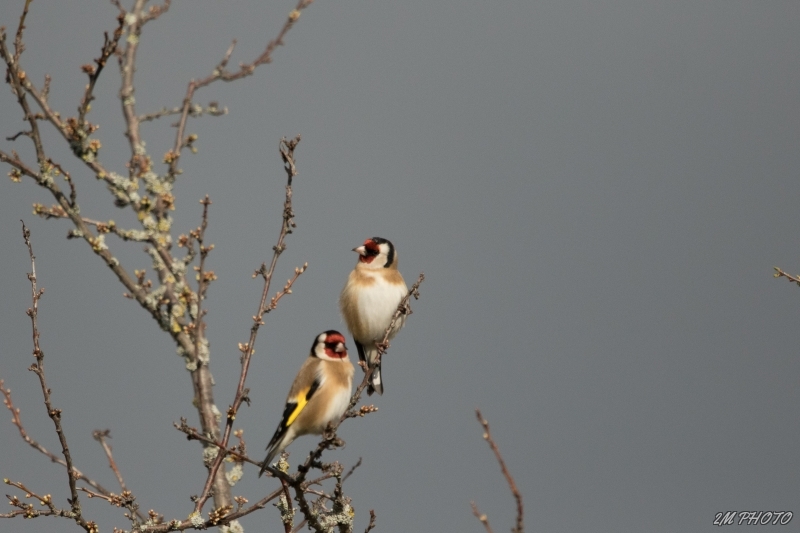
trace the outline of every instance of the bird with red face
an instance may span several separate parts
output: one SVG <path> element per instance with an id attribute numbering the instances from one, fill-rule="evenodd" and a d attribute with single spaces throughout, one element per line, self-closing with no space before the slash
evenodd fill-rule
<path id="1" fill-rule="evenodd" d="M 309 356 L 300 369 L 290 389 L 286 402 L 282 419 L 267 447 L 268 452 L 258 476 L 260 477 L 274 458 L 299 436 L 310 434 L 322 434 L 330 422 L 338 421 L 346 410 L 351 397 L 354 368 L 348 357 L 344 336 L 336 330 L 327 330 L 316 337 Z"/>
<path id="2" fill-rule="evenodd" d="M 397 253 L 393 244 L 385 238 L 373 237 L 365 241 L 363 245 L 352 250 L 359 254 L 358 261 L 340 295 L 340 309 L 348 328 L 354 339 L 360 360 L 365 362 L 374 369 L 368 388 L 368 395 L 375 393 L 383 394 L 384 387 L 381 371 L 381 363 L 376 363 L 378 352 L 375 343 L 382 341 L 401 300 L 406 296 L 408 290 L 404 280 L 397 267 L 398 263 Z M 401 315 L 390 332 L 389 339 L 393 338 L 404 325 L 405 316 Z"/>

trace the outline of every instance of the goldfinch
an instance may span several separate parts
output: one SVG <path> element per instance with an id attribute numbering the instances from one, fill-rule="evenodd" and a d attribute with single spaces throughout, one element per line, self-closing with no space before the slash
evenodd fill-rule
<path id="1" fill-rule="evenodd" d="M 401 300 L 406 296 L 408 288 L 397 268 L 398 261 L 396 250 L 391 242 L 378 236 L 366 240 L 362 246 L 352 249 L 359 254 L 358 261 L 340 295 L 340 309 L 348 328 L 354 339 L 360 360 L 367 362 L 370 368 L 375 367 L 368 388 L 368 394 L 383 394 L 383 383 L 381 373 L 381 363 L 375 364 L 378 352 L 375 343 L 381 341 Z M 390 340 L 403 327 L 405 316 L 401 315 L 389 335 Z"/>
<path id="2" fill-rule="evenodd" d="M 323 434 L 329 422 L 337 421 L 346 411 L 351 395 L 354 368 L 348 357 L 344 336 L 336 330 L 327 330 L 316 337 L 309 356 L 299 371 L 292 385 L 287 398 L 282 420 L 267 447 L 268 452 L 258 476 L 260 477 L 274 458 L 299 436 L 307 434 Z"/>

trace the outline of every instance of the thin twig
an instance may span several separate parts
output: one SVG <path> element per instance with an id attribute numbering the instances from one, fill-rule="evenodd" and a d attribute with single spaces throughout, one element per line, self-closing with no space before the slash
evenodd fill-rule
<path id="1" fill-rule="evenodd" d="M 136 0 L 133 7 L 127 17 L 119 16 L 128 19 L 128 28 L 125 47 L 118 56 L 118 62 L 122 79 L 122 85 L 119 92 L 119 96 L 122 106 L 126 127 L 125 134 L 129 141 L 131 156 L 129 163 L 129 177 L 133 178 L 141 167 L 139 159 L 144 153 L 144 148 L 141 141 L 139 129 L 139 118 L 135 110 L 134 87 L 134 79 L 136 59 L 142 28 L 145 22 L 143 10 L 147 0 Z"/>
<path id="2" fill-rule="evenodd" d="M 111 438 L 109 429 L 97 430 L 93 431 L 93 438 L 100 443 L 108 459 L 110 468 L 112 469 L 123 491 L 127 491 L 128 489 L 125 484 L 122 476 L 113 458 L 111 447 L 106 440 Z"/>
<path id="3" fill-rule="evenodd" d="M 187 425 L 185 418 L 181 418 L 181 424 L 173 424 L 176 429 L 186 434 L 189 440 L 196 440 L 215 447 L 219 449 L 223 449 L 223 445 L 203 435 L 194 428 Z M 242 462 L 246 462 L 260 467 L 261 462 L 254 460 L 243 454 L 235 451 L 236 447 L 235 446 L 226 450 L 225 454 L 230 455 Z"/>
<path id="4" fill-rule="evenodd" d="M 199 89 L 219 80 L 230 82 L 252 75 L 256 68 L 272 61 L 272 52 L 279 46 L 284 44 L 283 39 L 299 18 L 302 11 L 311 4 L 314 0 L 298 0 L 297 4 L 288 17 L 277 37 L 269 42 L 260 56 L 250 63 L 241 63 L 237 71 L 231 72 L 226 68 L 237 41 L 233 41 L 220 62 L 209 76 L 199 80 L 190 80 L 182 105 L 182 112 L 178 124 L 174 144 L 171 153 L 169 168 L 169 175 L 174 177 L 179 173 L 178 166 L 181 149 L 187 144 L 184 136 L 187 122 L 195 92 Z"/>
<path id="5" fill-rule="evenodd" d="M 195 505 L 195 512 L 199 513 L 208 498 L 213 478 L 220 467 L 225 456 L 234 420 L 241 405 L 247 398 L 249 390 L 244 387 L 259 328 L 264 324 L 263 317 L 266 312 L 265 304 L 278 258 L 286 248 L 285 239 L 295 226 L 292 205 L 292 179 L 297 174 L 294 162 L 294 150 L 300 140 L 299 136 L 292 140 L 282 139 L 280 146 L 287 174 L 286 194 L 284 203 L 283 222 L 277 244 L 273 248 L 274 252 L 269 269 L 263 263 L 256 275 L 260 274 L 264 280 L 263 288 L 257 313 L 253 317 L 253 321 L 248 342 L 240 347 L 242 353 L 241 362 L 241 370 L 236 392 L 233 403 L 228 409 L 226 423 L 219 451 L 211 467 L 203 490 Z M 294 278 L 288 281 L 283 292 L 287 294 L 291 292 L 291 287 L 296 279 L 306 270 L 307 263 L 301 268 L 296 268 Z M 278 296 L 272 302 L 277 303 Z"/>
<path id="6" fill-rule="evenodd" d="M 472 510 L 473 514 L 483 525 L 487 533 L 494 533 L 489 523 L 488 518 L 486 514 L 481 514 L 479 511 L 477 506 L 474 501 L 470 503 Z"/>
<path id="7" fill-rule="evenodd" d="M 354 394 L 342 419 L 357 416 L 363 416 L 363 414 L 354 414 L 349 411 L 358 404 L 362 392 L 368 385 L 371 377 L 374 371 L 379 365 L 381 358 L 389 348 L 389 337 L 394 328 L 396 323 L 402 315 L 406 315 L 410 314 L 410 308 L 409 303 L 412 296 L 416 299 L 420 298 L 418 288 L 425 279 L 424 273 L 420 273 L 417 280 L 409 290 L 398 306 L 386 330 L 382 341 L 376 344 L 378 352 L 376 357 L 375 364 L 365 367 L 365 374 L 364 378 Z"/>
<path id="8" fill-rule="evenodd" d="M 155 525 L 140 525 L 138 530 L 142 533 L 167 533 L 171 531 L 183 531 L 189 529 L 198 529 L 200 530 L 227 525 L 233 521 L 265 507 L 267 503 L 276 498 L 283 492 L 282 487 L 272 492 L 251 506 L 243 509 L 228 513 L 219 521 L 206 520 L 197 525 L 193 522 L 192 518 L 188 518 L 183 520 L 173 520 Z"/>
<path id="9" fill-rule="evenodd" d="M 118 18 L 118 26 L 113 34 L 113 38 L 109 38 L 108 32 L 104 32 L 104 43 L 102 48 L 100 57 L 94 60 L 97 66 L 85 65 L 83 67 L 84 72 L 89 76 L 89 82 L 85 89 L 84 95 L 78 109 L 78 129 L 86 134 L 86 125 L 85 116 L 89 112 L 91 103 L 95 98 L 93 92 L 97 81 L 110 56 L 116 51 L 120 37 L 121 37 L 125 21 L 125 19 L 121 14 Z"/>
<path id="10" fill-rule="evenodd" d="M 61 465 L 65 467 L 67 466 L 65 461 L 48 450 L 38 442 L 29 436 L 22 423 L 20 415 L 20 409 L 14 406 L 11 396 L 11 390 L 3 387 L 4 382 L 0 379 L 0 392 L 4 397 L 4 403 L 12 415 L 12 423 L 17 427 L 21 437 L 25 442 L 38 451 L 49 458 L 53 462 Z M 85 476 L 80 470 L 73 466 L 77 479 L 86 483 L 94 488 L 98 491 L 104 494 L 110 494 L 109 490 L 105 488 L 97 482 Z"/>
<path id="11" fill-rule="evenodd" d="M 483 437 L 488 443 L 494 453 L 503 474 L 516 501 L 517 509 L 516 525 L 512 529 L 512 533 L 524 533 L 524 528 L 523 520 L 524 516 L 523 503 L 522 498 L 513 478 L 507 468 L 503 458 L 498 448 L 491 435 L 488 422 L 482 415 L 480 410 L 476 409 L 476 416 L 479 422 L 483 427 L 484 430 Z M 476 512 L 478 508 L 473 505 L 473 511 Z M 484 523 L 488 528 L 488 521 Z"/>
<path id="12" fill-rule="evenodd" d="M 194 105 L 190 107 L 189 116 L 193 118 L 201 117 L 205 114 L 213 116 L 219 116 L 226 115 L 228 111 L 227 107 L 220 108 L 216 102 L 211 102 L 205 108 L 199 105 Z M 169 109 L 163 106 L 159 111 L 145 114 L 139 116 L 139 123 L 153 121 L 163 117 L 181 114 L 183 111 L 183 107 L 176 107 Z M 177 127 L 177 123 L 172 125 Z"/>
<path id="13" fill-rule="evenodd" d="M 3 479 L 4 483 L 23 491 L 26 499 L 31 499 L 38 502 L 40 506 L 47 508 L 45 509 L 35 509 L 34 504 L 21 502 L 17 496 L 7 495 L 10 505 L 18 509 L 9 513 L 0 514 L 0 518 L 12 518 L 18 516 L 22 516 L 25 518 L 33 518 L 39 516 L 57 516 L 67 518 L 71 518 L 71 512 L 65 509 L 58 509 L 53 505 L 51 494 L 40 495 L 29 489 L 21 483 L 7 479 Z"/>
<path id="14" fill-rule="evenodd" d="M 336 443 L 336 430 L 345 419 L 362 415 L 350 413 L 350 410 L 357 405 L 363 392 L 368 385 L 375 366 L 365 369 L 364 377 L 351 398 L 346 411 L 335 424 L 329 424 L 330 430 L 324 434 L 316 449 L 311 452 L 304 463 L 298 466 L 298 480 L 303 481 L 308 470 L 317 463 L 323 451 Z M 406 295 L 401 301 L 389 325 L 386 329 L 382 343 L 384 352 L 388 344 L 388 338 L 396 322 L 402 314 L 406 313 L 409 301 L 412 296 L 419 298 L 418 289 L 425 278 L 422 272 Z M 271 472 L 275 470 L 271 468 L 267 469 Z"/>
<path id="15" fill-rule="evenodd" d="M 358 461 L 355 463 L 343 478 L 343 481 L 346 481 L 355 471 L 362 463 L 362 459 L 363 458 L 359 457 Z"/>
<path id="16" fill-rule="evenodd" d="M 22 39 L 23 32 L 25 28 L 24 24 L 28 13 L 29 7 L 32 1 L 33 0 L 25 0 L 23 11 L 21 15 L 15 37 L 14 46 L 15 46 L 14 61 L 18 62 L 22 53 L 24 50 L 24 45 Z"/>
<path id="17" fill-rule="evenodd" d="M 200 255 L 200 260 L 199 264 L 196 268 L 197 272 L 198 287 L 196 295 L 197 301 L 197 310 L 193 320 L 195 345 L 194 350 L 195 357 L 200 358 L 201 348 L 201 344 L 205 345 L 205 335 L 206 325 L 203 319 L 206 313 L 202 306 L 210 282 L 216 278 L 213 271 L 206 273 L 205 268 L 205 264 L 207 257 L 210 252 L 214 248 L 213 244 L 208 246 L 205 245 L 205 233 L 208 226 L 208 215 L 209 207 L 212 203 L 207 194 L 200 202 L 203 206 L 202 221 L 200 227 L 195 230 L 191 235 L 196 239 Z M 206 362 L 201 360 L 201 364 Z"/>
<path id="18" fill-rule="evenodd" d="M 360 460 L 344 478 L 340 477 L 342 472 L 341 467 L 335 462 L 337 470 L 331 470 L 329 466 L 325 466 L 319 461 L 324 450 L 343 445 L 343 441 L 336 436 L 337 429 L 345 419 L 364 415 L 349 411 L 360 401 L 361 396 L 368 385 L 374 368 L 365 368 L 365 374 L 362 381 L 351 398 L 348 408 L 338 421 L 329 424 L 316 448 L 310 452 L 304 463 L 297 466 L 297 474 L 292 477 L 289 483 L 293 488 L 301 511 L 310 527 L 317 531 L 328 531 L 319 521 L 318 513 L 313 510 L 303 495 L 310 484 L 315 484 L 318 480 L 307 482 L 305 477 L 312 468 L 328 468 L 327 476 L 336 476 L 339 481 L 337 485 L 338 497 L 334 498 L 335 505 L 343 506 L 346 502 L 341 491 L 341 485 L 345 479 L 351 475 L 353 470 L 360 464 Z M 404 314 L 410 314 L 409 302 L 411 297 L 419 298 L 419 286 L 424 280 L 424 274 L 421 273 L 418 279 L 401 301 L 389 325 L 385 331 L 383 340 L 379 348 L 385 352 L 388 347 L 388 338 L 397 320 Z M 281 477 L 282 472 L 268 465 L 265 469 L 277 477 Z M 366 412 L 371 412 L 376 409 L 372 406 L 368 406 Z"/>
<path id="19" fill-rule="evenodd" d="M 800 276 L 793 276 L 787 273 L 778 267 L 774 267 L 775 273 L 773 277 L 778 278 L 782 277 L 787 279 L 790 283 L 794 283 L 800 286 Z"/>
<path id="20" fill-rule="evenodd" d="M 370 520 L 368 525 L 366 529 L 365 528 L 365 533 L 368 533 L 375 527 L 376 523 L 376 516 L 375 512 L 371 508 L 370 513 Z"/>
<path id="21" fill-rule="evenodd" d="M 32 307 L 26 312 L 31 319 L 34 363 L 30 368 L 38 376 L 48 414 L 52 420 L 61 445 L 68 475 L 68 481 L 71 497 L 70 502 L 75 521 L 88 532 L 90 533 L 90 526 L 83 517 L 76 484 L 77 476 L 73 468 L 71 455 L 61 421 L 61 410 L 53 407 L 51 399 L 51 392 L 46 383 L 44 363 L 44 353 L 41 349 L 39 342 L 40 334 L 38 328 L 38 303 L 44 293 L 44 289 L 38 290 L 34 256 L 30 239 L 30 232 L 23 222 L 22 225 L 23 238 L 28 249 L 31 263 L 31 273 L 27 274 L 31 285 Z"/>

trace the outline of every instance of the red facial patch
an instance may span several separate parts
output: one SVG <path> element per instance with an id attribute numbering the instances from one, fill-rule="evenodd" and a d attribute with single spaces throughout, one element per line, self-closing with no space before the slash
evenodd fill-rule
<path id="1" fill-rule="evenodd" d="M 374 260 L 376 256 L 374 255 L 361 255 L 360 254 L 359 259 L 360 262 L 369 264 L 370 263 Z"/>
<path id="2" fill-rule="evenodd" d="M 377 254 L 380 252 L 379 245 L 374 241 L 370 239 L 369 239 L 364 242 L 364 247 L 365 247 L 367 251 Z"/>
<path id="3" fill-rule="evenodd" d="M 343 346 L 345 344 L 345 340 L 343 336 L 339 334 L 329 334 L 326 339 L 325 344 L 325 352 L 328 357 L 333 358 L 343 358 L 348 355 L 346 349 L 341 352 L 336 352 L 335 349 L 340 342 Z"/>
<path id="4" fill-rule="evenodd" d="M 333 344 L 334 346 L 339 343 L 345 344 L 345 339 L 343 335 L 336 333 L 331 333 L 326 336 L 325 344 Z"/>

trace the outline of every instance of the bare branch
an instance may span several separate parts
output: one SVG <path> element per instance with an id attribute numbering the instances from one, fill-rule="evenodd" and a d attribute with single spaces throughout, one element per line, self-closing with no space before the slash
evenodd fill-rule
<path id="1" fill-rule="evenodd" d="M 38 375 L 48 414 L 52 420 L 62 448 L 62 452 L 66 466 L 71 497 L 70 502 L 75 521 L 89 533 L 93 533 L 89 525 L 82 515 L 76 484 L 77 476 L 73 468 L 71 456 L 64 431 L 61 422 L 61 410 L 53 407 L 51 400 L 51 392 L 46 383 L 44 363 L 44 352 L 40 349 L 39 339 L 40 335 L 38 329 L 38 303 L 44 293 L 44 289 L 38 291 L 34 256 L 30 239 L 30 232 L 23 222 L 22 227 L 23 237 L 28 250 L 31 263 L 31 273 L 27 275 L 31 284 L 32 298 L 32 307 L 26 312 L 31 319 L 32 328 L 33 352 L 35 363 L 29 368 Z"/>
<path id="2" fill-rule="evenodd" d="M 215 447 L 219 449 L 223 449 L 223 445 L 203 435 L 194 428 L 187 425 L 185 418 L 181 418 L 181 424 L 173 424 L 176 429 L 186 434 L 189 440 L 196 440 Z M 260 467 L 260 462 L 252 459 L 245 455 L 236 451 L 236 446 L 226 449 L 225 454 L 230 455 L 242 462 L 246 462 Z"/>
<path id="3" fill-rule="evenodd" d="M 341 466 L 337 466 L 337 470 L 331 471 L 332 465 L 324 465 L 319 461 L 324 450 L 342 446 L 344 442 L 335 435 L 339 426 L 345 419 L 363 415 L 368 412 L 378 410 L 372 406 L 366 406 L 355 412 L 349 411 L 359 403 L 360 398 L 368 384 L 373 370 L 365 368 L 364 378 L 352 396 L 348 408 L 338 421 L 329 424 L 316 448 L 310 452 L 304 463 L 298 465 L 296 475 L 291 478 L 289 484 L 294 489 L 300 509 L 310 527 L 319 532 L 328 531 L 327 525 L 320 523 L 319 514 L 308 503 L 304 496 L 308 486 L 315 482 L 307 482 L 306 477 L 311 468 L 328 469 L 328 472 L 339 480 L 337 484 L 339 495 L 335 500 L 334 510 L 349 505 L 341 492 L 341 484 L 352 472 L 341 478 Z M 381 349 L 385 351 L 388 347 L 388 337 L 400 315 L 409 313 L 409 301 L 412 296 L 419 298 L 419 286 L 424 280 L 424 274 L 421 273 L 418 279 L 401 301 L 389 325 L 385 331 Z M 261 465 L 275 477 L 282 479 L 285 474 L 269 465 Z M 339 523 L 341 529 L 347 529 Z"/>
<path id="4" fill-rule="evenodd" d="M 122 84 L 119 95 L 127 128 L 125 134 L 129 141 L 131 153 L 131 158 L 129 162 L 129 177 L 134 177 L 141 166 L 139 159 L 145 152 L 139 134 L 139 120 L 135 110 L 134 87 L 134 78 L 136 58 L 142 27 L 146 22 L 143 10 L 147 0 L 136 0 L 131 12 L 127 14 L 128 26 L 125 49 L 117 56 L 122 80 Z"/>
<path id="5" fill-rule="evenodd" d="M 368 533 L 375 527 L 376 523 L 376 516 L 375 512 L 371 508 L 370 513 L 370 520 L 368 525 L 366 529 L 365 528 L 365 533 Z"/>
<path id="6" fill-rule="evenodd" d="M 63 509 L 58 509 L 53 505 L 51 494 L 40 495 L 29 489 L 21 483 L 12 481 L 8 479 L 3 479 L 4 483 L 23 491 L 26 499 L 31 499 L 38 502 L 42 508 L 36 509 L 32 503 L 24 503 L 19 500 L 17 496 L 8 496 L 10 506 L 18 509 L 9 513 L 0 514 L 0 518 L 12 518 L 18 516 L 22 516 L 25 518 L 33 518 L 39 516 L 55 516 L 67 518 L 72 518 L 70 511 Z"/>
<path id="7" fill-rule="evenodd" d="M 227 107 L 220 108 L 216 102 L 211 102 L 205 108 L 196 104 L 192 106 L 189 111 L 189 116 L 193 118 L 197 118 L 204 115 L 219 116 L 226 115 L 228 111 Z M 139 116 L 139 123 L 153 121 L 163 117 L 181 114 L 183 111 L 183 107 L 175 107 L 170 109 L 163 107 L 159 111 L 142 115 Z M 178 123 L 172 125 L 177 128 Z"/>
<path id="8" fill-rule="evenodd" d="M 111 437 L 109 428 L 104 430 L 97 430 L 93 431 L 93 438 L 100 443 L 109 462 L 109 466 L 113 471 L 123 491 L 128 491 L 121 474 L 113 458 L 111 446 L 108 443 L 106 439 L 110 439 Z"/>
<path id="9" fill-rule="evenodd" d="M 89 112 L 91 103 L 95 98 L 93 92 L 97 81 L 110 56 L 116 51 L 124 26 L 125 18 L 120 14 L 118 17 L 118 26 L 114 32 L 113 36 L 111 39 L 106 31 L 104 34 L 104 43 L 102 48 L 100 57 L 94 60 L 96 67 L 88 64 L 82 67 L 83 71 L 89 76 L 89 82 L 85 89 L 84 95 L 78 108 L 78 127 L 79 131 L 86 131 L 85 115 Z"/>
<path id="10" fill-rule="evenodd" d="M 22 41 L 23 32 L 25 28 L 24 24 L 28 13 L 29 7 L 32 1 L 33 0 L 25 0 L 23 11 L 21 15 L 15 37 L 14 46 L 15 46 L 14 61 L 18 62 L 21 55 L 24 50 L 24 45 Z"/>
<path id="11" fill-rule="evenodd" d="M 483 437 L 488 443 L 494 453 L 503 474 L 516 501 L 517 509 L 516 525 L 512 529 L 512 533 L 524 533 L 524 528 L 523 520 L 524 515 L 522 498 L 515 483 L 513 478 L 507 468 L 499 449 L 493 439 L 490 432 L 488 421 L 484 419 L 480 411 L 476 409 L 476 416 L 479 422 L 483 427 L 484 430 Z M 481 521 L 487 527 L 487 531 L 491 531 L 488 526 L 488 520 L 484 521 L 481 517 L 486 515 L 477 515 L 477 508 L 473 502 L 473 512 Z"/>
<path id="12" fill-rule="evenodd" d="M 282 139 L 280 146 L 287 173 L 287 183 L 283 214 L 283 221 L 277 245 L 273 247 L 274 252 L 269 270 L 263 263 L 256 275 L 260 274 L 264 280 L 261 297 L 257 313 L 253 317 L 253 323 L 247 344 L 239 345 L 242 352 L 241 363 L 241 370 L 236 392 L 233 403 L 228 409 L 225 429 L 221 442 L 220 450 L 211 467 L 203 490 L 195 505 L 195 512 L 199 513 L 202 509 L 203 504 L 207 501 L 213 480 L 224 459 L 234 420 L 242 403 L 248 399 L 249 390 L 244 387 L 259 328 L 263 323 L 263 316 L 266 312 L 265 304 L 276 264 L 279 256 L 286 248 L 285 239 L 295 226 L 292 205 L 292 180 L 296 173 L 294 161 L 294 150 L 300 140 L 299 136 L 292 140 Z M 291 293 L 291 287 L 294 282 L 307 268 L 307 264 L 300 268 L 296 268 L 294 278 L 288 281 L 284 289 L 284 294 Z M 281 295 L 280 293 L 271 302 L 276 305 Z M 275 309 L 271 303 L 270 309 Z"/>
<path id="13" fill-rule="evenodd" d="M 19 59 L 24 48 L 22 41 L 22 34 L 24 27 L 24 22 L 31 0 L 26 0 L 25 6 L 20 21 L 15 40 L 15 51 L 13 56 L 6 45 L 6 36 L 4 28 L 0 27 L 0 54 L 7 66 L 7 80 L 23 111 L 24 117 L 31 127 L 29 136 L 33 142 L 39 164 L 41 167 L 46 159 L 37 120 L 31 110 L 26 97 L 26 89 L 31 86 L 26 74 L 19 66 Z"/>
<path id="14" fill-rule="evenodd" d="M 774 267 L 775 273 L 773 276 L 776 278 L 780 278 L 782 277 L 787 279 L 790 283 L 794 283 L 800 286 L 800 276 L 793 276 L 787 273 L 778 267 Z"/>
<path id="15" fill-rule="evenodd" d="M 299 18 L 302 11 L 311 4 L 314 0 L 299 0 L 294 9 L 290 13 L 284 25 L 276 38 L 269 42 L 261 55 L 252 62 L 240 64 L 239 69 L 233 72 L 228 71 L 226 67 L 236 44 L 235 40 L 226 52 L 223 58 L 210 75 L 200 80 L 193 80 L 189 82 L 182 106 L 182 112 L 178 123 L 175 141 L 171 153 L 169 175 L 174 177 L 180 173 L 178 166 L 181 149 L 186 145 L 184 137 L 187 121 L 195 92 L 199 89 L 219 80 L 230 82 L 252 75 L 256 68 L 272 61 L 272 52 L 279 46 L 284 44 L 283 39 Z"/>
<path id="16" fill-rule="evenodd" d="M 14 406 L 11 396 L 11 390 L 3 388 L 3 380 L 0 380 L 0 392 L 4 397 L 4 403 L 7 408 L 12 413 L 12 423 L 17 427 L 21 437 L 26 443 L 50 459 L 50 461 L 65 467 L 67 466 L 65 461 L 48 450 L 34 439 L 29 436 L 22 423 L 20 415 L 20 409 Z M 80 470 L 73 466 L 73 470 L 77 479 L 84 482 L 106 496 L 112 493 L 97 482 L 85 476 Z"/>
<path id="17" fill-rule="evenodd" d="M 161 524 L 151 525 L 140 525 L 138 530 L 142 533 L 166 533 L 172 531 L 183 531 L 189 529 L 205 529 L 213 527 L 226 525 L 257 510 L 262 509 L 272 500 L 276 498 L 283 492 L 282 487 L 272 492 L 251 506 L 228 513 L 218 521 L 214 522 L 210 519 L 204 521 L 201 519 L 198 521 L 199 514 L 193 513 L 189 518 L 182 520 L 173 520 Z"/>
<path id="18" fill-rule="evenodd" d="M 389 336 L 400 316 L 412 314 L 409 303 L 412 296 L 417 300 L 419 297 L 419 287 L 425 278 L 424 273 L 420 273 L 417 280 L 411 287 L 406 295 L 401 301 L 390 322 L 386 330 L 382 341 L 376 344 L 378 352 L 374 365 L 364 366 L 365 374 L 361 384 L 357 387 L 356 392 L 352 397 L 348 407 L 348 411 L 343 415 L 342 419 L 358 416 L 365 416 L 364 408 L 359 412 L 354 413 L 350 411 L 356 406 L 363 391 L 368 385 L 373 372 L 378 367 L 382 357 L 389 348 Z"/>
<path id="19" fill-rule="evenodd" d="M 484 526 L 487 533 L 494 533 L 489 523 L 487 515 L 480 513 L 477 506 L 475 502 L 471 502 L 471 506 L 473 514 Z"/>
<path id="20" fill-rule="evenodd" d="M 345 476 L 343 477 L 343 481 L 345 481 L 354 473 L 357 468 L 361 466 L 362 462 L 362 458 L 360 456 L 358 460 L 355 464 L 354 464 Z"/>

